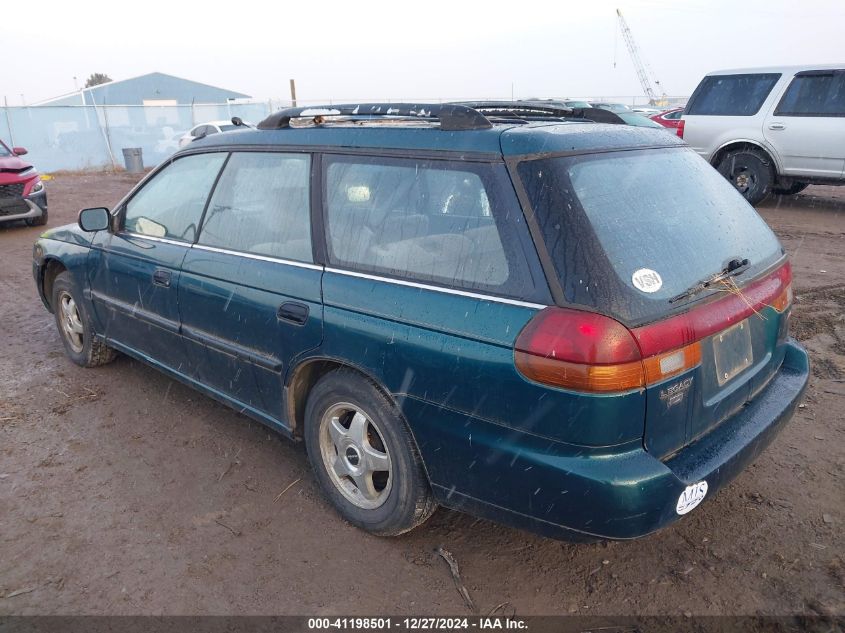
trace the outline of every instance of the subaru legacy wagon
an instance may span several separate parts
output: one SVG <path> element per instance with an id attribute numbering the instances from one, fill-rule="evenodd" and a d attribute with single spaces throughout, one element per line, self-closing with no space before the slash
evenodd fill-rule
<path id="1" fill-rule="evenodd" d="M 628 539 L 648 534 L 692 511 L 726 485 L 767 446 L 790 418 L 807 384 L 808 355 L 789 335 L 792 274 L 784 250 L 766 224 L 732 186 L 678 138 L 659 130 L 598 124 L 539 106 L 479 109 L 461 105 L 359 104 L 282 110 L 251 129 L 207 137 L 178 152 L 146 177 L 113 209 L 84 208 L 76 225 L 49 230 L 35 244 L 33 271 L 38 290 L 71 360 L 87 368 L 109 362 L 118 351 L 144 362 L 290 437 L 303 440 L 319 486 L 345 520 L 377 534 L 396 535 L 419 525 L 440 505 L 567 540 Z"/>

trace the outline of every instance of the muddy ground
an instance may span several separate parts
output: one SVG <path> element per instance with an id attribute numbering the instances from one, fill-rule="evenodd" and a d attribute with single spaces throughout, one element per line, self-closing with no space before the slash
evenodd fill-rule
<path id="1" fill-rule="evenodd" d="M 126 357 L 99 369 L 83 370 L 66 359 L 53 321 L 37 297 L 30 270 L 31 247 L 41 229 L 17 225 L 0 227 L 0 318 L 4 334 L 0 349 L 0 614 L 375 614 L 467 614 L 445 562 L 432 552 L 440 545 L 454 553 L 466 586 L 483 614 L 504 602 L 519 614 L 780 614 L 845 613 L 843 556 L 845 397 L 845 188 L 809 187 L 802 195 L 765 202 L 760 209 L 792 254 L 797 298 L 793 330 L 812 352 L 814 370 L 805 405 L 771 447 L 729 487 L 673 527 L 639 541 L 573 545 L 549 540 L 442 509 L 422 528 L 396 539 L 375 538 L 343 522 L 321 497 L 302 448 L 282 439 L 258 424 Z M 52 226 L 74 221 L 79 207 L 114 204 L 134 182 L 132 176 L 63 175 L 48 183 Z"/>

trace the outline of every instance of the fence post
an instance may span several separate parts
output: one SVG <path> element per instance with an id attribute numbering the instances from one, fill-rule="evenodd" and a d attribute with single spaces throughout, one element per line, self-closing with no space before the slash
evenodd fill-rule
<path id="1" fill-rule="evenodd" d="M 112 164 L 113 169 L 117 170 L 117 166 L 112 149 L 108 129 L 108 120 L 106 110 L 107 106 L 103 104 L 103 113 L 105 125 L 105 129 L 100 122 L 100 118 L 97 109 L 96 99 L 92 99 L 97 121 L 105 142 L 107 151 Z"/>

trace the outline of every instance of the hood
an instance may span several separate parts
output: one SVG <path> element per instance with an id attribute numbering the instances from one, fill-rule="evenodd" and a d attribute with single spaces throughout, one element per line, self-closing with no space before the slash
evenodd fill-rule
<path id="1" fill-rule="evenodd" d="M 0 156 L 0 173 L 18 173 L 29 169 L 33 166 L 17 156 L 12 155 L 10 156 Z"/>

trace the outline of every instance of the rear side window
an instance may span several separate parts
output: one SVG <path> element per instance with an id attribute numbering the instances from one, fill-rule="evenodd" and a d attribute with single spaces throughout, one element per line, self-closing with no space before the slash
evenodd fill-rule
<path id="1" fill-rule="evenodd" d="M 345 268 L 468 289 L 483 289 L 506 295 L 521 296 L 526 282 L 525 263 L 519 239 L 513 239 L 514 226 L 523 222 L 513 190 L 502 187 L 502 177 L 509 183 L 504 166 L 475 165 L 444 162 L 380 158 L 327 157 L 325 170 L 327 239 L 330 261 Z"/>
<path id="2" fill-rule="evenodd" d="M 800 73 L 794 78 L 777 107 L 775 114 L 779 116 L 838 117 L 845 116 L 845 69 L 836 71 Z"/>
<path id="3" fill-rule="evenodd" d="M 780 77 L 780 73 L 766 73 L 764 74 L 714 75 L 705 77 L 694 92 L 686 108 L 686 115 L 743 116 L 752 116 L 756 114 Z"/>
<path id="4" fill-rule="evenodd" d="M 668 301 L 703 279 L 720 271 L 732 258 L 749 259 L 751 266 L 741 279 L 751 278 L 781 258 L 782 250 L 771 230 L 735 188 L 690 148 L 628 151 L 535 160 L 521 163 L 518 170 L 533 207 L 568 303 L 594 308 L 635 325 L 662 317 L 684 303 Z M 641 280 L 655 280 L 659 276 L 659 283 L 644 285 Z"/>
<path id="5" fill-rule="evenodd" d="M 124 229 L 134 233 L 156 237 L 183 240 L 191 242 L 195 239 L 198 225 L 212 186 L 227 155 L 223 153 L 209 153 L 179 158 L 160 171 L 135 194 L 126 205 Z"/>
<path id="6" fill-rule="evenodd" d="M 310 160 L 309 155 L 253 152 L 237 152 L 232 154 L 216 187 L 208 207 L 198 242 L 199 244 L 255 254 L 308 262 L 312 261 L 309 194 Z"/>

